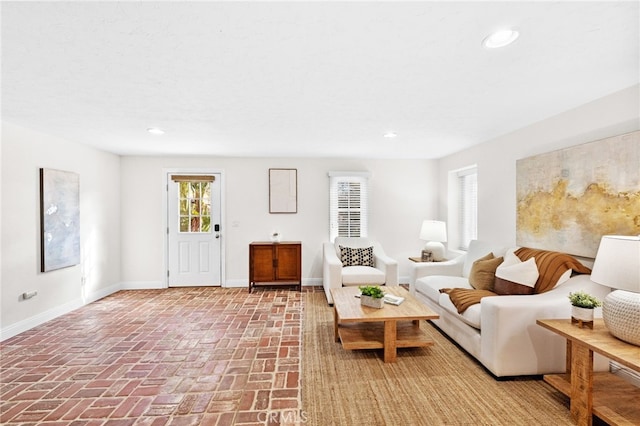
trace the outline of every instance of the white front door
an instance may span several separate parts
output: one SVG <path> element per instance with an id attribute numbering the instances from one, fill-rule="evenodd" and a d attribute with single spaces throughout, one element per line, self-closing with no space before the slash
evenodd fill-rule
<path id="1" fill-rule="evenodd" d="M 221 173 L 201 174 L 193 174 L 167 173 L 168 209 L 168 287 L 191 286 L 221 286 L 221 281 L 221 204 Z"/>

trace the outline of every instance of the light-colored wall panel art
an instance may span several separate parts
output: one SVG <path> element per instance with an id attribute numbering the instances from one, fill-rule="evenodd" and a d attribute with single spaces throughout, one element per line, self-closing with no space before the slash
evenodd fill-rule
<path id="1" fill-rule="evenodd" d="M 297 169 L 283 169 L 271 168 L 269 171 L 269 213 L 297 213 Z"/>
<path id="2" fill-rule="evenodd" d="M 623 235 L 640 235 L 640 131 L 634 132 L 523 159 L 517 161 L 517 227 L 516 236 L 518 245 L 564 252 L 583 257 L 595 257 L 601 236 L 610 234 Z"/>
<path id="3" fill-rule="evenodd" d="M 41 224 L 41 272 L 46 272 L 79 264 L 80 260 L 79 182 L 79 175 L 72 172 L 40 168 Z"/>

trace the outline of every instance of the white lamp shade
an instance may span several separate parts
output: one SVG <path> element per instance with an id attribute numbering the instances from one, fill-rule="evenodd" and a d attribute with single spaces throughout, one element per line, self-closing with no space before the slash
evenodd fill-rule
<path id="1" fill-rule="evenodd" d="M 624 236 L 604 235 L 601 240 L 592 270 L 591 279 L 595 282 L 616 289 L 640 293 L 640 236 Z"/>
<path id="2" fill-rule="evenodd" d="M 424 220 L 421 228 L 420 235 L 420 239 L 425 241 L 446 242 L 447 240 L 446 223 L 441 221 L 429 220 Z"/>

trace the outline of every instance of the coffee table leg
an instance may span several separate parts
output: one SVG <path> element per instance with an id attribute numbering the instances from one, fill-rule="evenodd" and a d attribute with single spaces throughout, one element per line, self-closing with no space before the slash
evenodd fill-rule
<path id="1" fill-rule="evenodd" d="M 335 303 L 334 305 L 334 338 L 336 342 L 339 342 L 340 341 L 339 337 L 338 328 L 338 319 L 339 321 L 337 310 L 335 307 Z"/>
<path id="2" fill-rule="evenodd" d="M 384 363 L 391 363 L 396 362 L 397 352 L 396 343 L 397 333 L 397 324 L 396 320 L 388 320 L 384 322 Z"/>

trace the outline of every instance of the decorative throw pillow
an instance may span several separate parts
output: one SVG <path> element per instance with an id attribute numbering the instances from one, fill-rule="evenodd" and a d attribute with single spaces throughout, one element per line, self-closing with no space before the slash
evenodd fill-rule
<path id="1" fill-rule="evenodd" d="M 525 295 L 534 294 L 534 289 L 539 273 L 535 262 L 535 258 L 531 258 L 526 261 L 515 263 L 509 265 L 506 261 L 496 269 L 495 275 L 494 292 L 501 295 Z"/>
<path id="2" fill-rule="evenodd" d="M 569 254 L 551 251 L 521 247 L 515 253 L 522 261 L 534 257 L 540 274 L 538 280 L 534 289 L 536 293 L 543 293 L 552 289 L 556 286 L 561 284 L 573 274 L 590 274 L 591 270 Z"/>
<path id="3" fill-rule="evenodd" d="M 367 266 L 374 267 L 373 247 L 361 248 L 353 248 L 349 247 L 339 246 L 340 252 L 340 256 L 343 267 L 350 266 Z"/>
<path id="4" fill-rule="evenodd" d="M 473 262 L 469 277 L 469 282 L 474 289 L 481 290 L 486 290 L 493 291 L 494 287 L 495 275 L 496 268 L 503 262 L 503 257 L 495 257 L 492 252 L 474 262 Z"/>
<path id="5" fill-rule="evenodd" d="M 513 265 L 521 263 L 522 261 L 514 252 L 514 250 L 510 250 L 504 253 L 504 261 L 502 265 L 500 265 L 504 267 Z"/>

